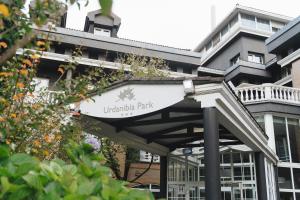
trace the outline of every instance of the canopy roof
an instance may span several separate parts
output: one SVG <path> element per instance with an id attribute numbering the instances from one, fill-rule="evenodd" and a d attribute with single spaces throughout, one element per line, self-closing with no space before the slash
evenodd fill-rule
<path id="1" fill-rule="evenodd" d="M 196 147 L 201 147 L 204 143 L 203 137 L 204 133 L 204 120 L 203 109 L 210 107 L 215 107 L 218 113 L 217 117 L 219 133 L 219 142 L 220 146 L 236 145 L 245 144 L 255 151 L 262 151 L 268 158 L 274 162 L 278 160 L 273 151 L 268 147 L 267 142 L 268 138 L 261 128 L 242 104 L 241 104 L 221 77 L 198 77 L 191 79 L 194 86 L 194 91 L 185 92 L 183 84 L 184 78 L 163 78 L 141 79 L 131 79 L 115 83 L 104 93 L 100 96 L 94 95 L 94 102 L 90 101 L 81 102 L 80 108 L 83 115 L 82 119 L 85 125 L 86 130 L 90 133 L 109 137 L 132 146 L 154 153 L 161 155 L 166 155 L 177 148 Z"/>

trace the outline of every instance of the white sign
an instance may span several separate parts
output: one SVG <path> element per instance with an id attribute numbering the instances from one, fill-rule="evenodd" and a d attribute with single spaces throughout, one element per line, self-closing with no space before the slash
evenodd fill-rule
<path id="1" fill-rule="evenodd" d="M 183 85 L 127 85 L 117 88 L 113 89 L 106 92 L 100 96 L 94 96 L 92 99 L 94 100 L 85 100 L 80 103 L 80 107 L 81 113 L 86 115 L 103 118 L 123 118 L 141 115 L 162 109 L 172 105 L 184 99 L 185 95 Z"/>

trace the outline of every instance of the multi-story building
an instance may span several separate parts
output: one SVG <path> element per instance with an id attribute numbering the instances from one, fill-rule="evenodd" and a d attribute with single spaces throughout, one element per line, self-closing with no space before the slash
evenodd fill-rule
<path id="1" fill-rule="evenodd" d="M 160 175 L 159 174 L 159 164 L 155 164 L 148 178 L 144 178 L 142 184 L 153 185 L 161 184 L 161 196 L 172 200 L 187 199 L 222 199 L 273 200 L 277 199 L 288 200 L 300 200 L 300 92 L 299 88 L 300 62 L 300 18 L 293 19 L 280 15 L 238 5 L 193 51 L 119 38 L 117 34 L 121 21 L 116 15 L 102 16 L 100 10 L 88 13 L 83 32 L 62 27 L 51 30 L 45 29 L 36 30 L 42 33 L 49 34 L 52 45 L 48 52 L 43 53 L 38 75 L 43 84 L 50 86 L 59 75 L 56 66 L 68 59 L 75 46 L 82 46 L 84 56 L 76 58 L 80 68 L 101 67 L 108 71 L 117 69 L 119 65 L 116 58 L 128 53 L 150 57 L 156 57 L 166 60 L 171 71 L 170 76 L 194 79 L 196 89 L 201 97 L 197 97 L 194 91 L 186 93 L 179 103 L 151 113 L 141 114 L 137 117 L 124 117 L 117 122 L 108 118 L 100 119 L 117 127 L 115 133 L 124 130 L 137 134 L 131 138 L 139 149 L 159 153 L 159 149 L 168 149 L 168 153 L 161 156 Z M 224 121 L 220 129 L 218 152 L 210 154 L 204 150 L 205 137 L 196 134 L 205 134 L 206 129 L 212 130 L 211 125 L 214 121 L 205 119 L 205 107 L 214 105 L 210 98 L 215 98 L 219 107 L 224 107 L 226 98 L 234 107 L 219 110 L 229 115 L 217 115 Z M 147 153 L 141 152 L 141 162 L 132 166 L 131 177 L 136 176 L 150 159 Z M 247 136 L 251 131 L 261 138 L 255 142 Z M 194 121 L 199 118 L 203 119 L 203 126 L 195 125 Z M 205 168 L 205 164 L 218 166 L 218 170 Z M 220 90 L 225 91 L 227 95 L 220 97 L 219 93 L 212 93 Z M 264 158 L 256 152 L 260 143 L 260 150 L 265 154 Z M 147 141 L 137 145 L 137 136 Z M 217 81 L 219 76 L 224 77 L 225 82 Z M 167 80 L 178 85 L 178 79 Z M 228 135 L 228 132 L 235 133 L 240 132 L 238 136 Z M 200 78 L 205 76 L 211 76 L 205 80 Z M 140 84 L 137 79 L 133 87 Z M 208 192 L 215 187 L 216 192 Z M 218 180 L 210 182 L 215 176 Z M 219 159 L 211 160 L 211 158 L 220 157 Z M 160 84 L 163 80 L 155 80 Z M 224 83 L 229 82 L 230 88 Z M 256 122 L 261 126 L 264 132 L 259 127 Z M 163 104 L 165 99 L 160 100 Z M 252 119 L 253 115 L 257 122 Z"/>

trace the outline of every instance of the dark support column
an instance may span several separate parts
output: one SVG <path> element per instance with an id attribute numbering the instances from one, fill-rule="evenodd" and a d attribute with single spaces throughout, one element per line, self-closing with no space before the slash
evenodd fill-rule
<path id="1" fill-rule="evenodd" d="M 167 196 L 167 157 L 165 156 L 160 156 L 160 191 L 159 198 L 165 198 L 166 200 Z"/>
<path id="2" fill-rule="evenodd" d="M 205 199 L 210 200 L 221 200 L 221 188 L 220 175 L 219 140 L 219 127 L 217 119 L 217 112 L 216 108 L 204 108 L 204 151 L 205 173 Z"/>
<path id="3" fill-rule="evenodd" d="M 257 188 L 258 200 L 266 200 L 267 198 L 267 184 L 266 180 L 265 165 L 264 158 L 265 158 L 262 152 L 256 152 L 255 155 L 256 174 L 257 184 Z"/>
<path id="4" fill-rule="evenodd" d="M 277 200 L 280 200 L 279 183 L 278 180 L 278 167 L 276 166 L 274 166 L 275 181 L 276 188 Z"/>

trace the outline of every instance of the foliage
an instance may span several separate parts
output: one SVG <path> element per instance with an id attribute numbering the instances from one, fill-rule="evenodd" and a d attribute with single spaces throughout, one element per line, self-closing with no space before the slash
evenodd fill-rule
<path id="1" fill-rule="evenodd" d="M 0 183 L 1 181 L 0 196 L 1 199 L 16 200 L 36 199 L 45 200 L 59 200 L 61 199 L 68 200 L 148 200 L 153 199 L 152 195 L 146 195 L 142 191 L 130 189 L 125 187 L 125 183 L 115 180 L 111 178 L 109 169 L 100 164 L 104 161 L 101 155 L 92 153 L 93 149 L 90 145 L 84 144 L 79 145 L 71 141 L 67 147 L 67 153 L 72 163 L 67 163 L 61 160 L 43 161 L 41 162 L 34 157 L 22 153 L 12 154 L 9 152 L 9 148 L 4 145 L 0 146 Z"/>
<path id="2" fill-rule="evenodd" d="M 127 73 L 123 70 L 107 74 L 101 67 L 88 69 L 78 75 L 76 58 L 81 56 L 80 46 L 76 49 L 67 64 L 59 66 L 57 72 L 59 78 L 52 85 L 51 91 L 43 89 L 38 91 L 32 78 L 37 76 L 38 66 L 44 53 L 50 45 L 46 35 L 39 39 L 32 27 L 45 25 L 49 22 L 54 22 L 63 12 L 66 5 L 57 0 L 35 0 L 28 16 L 23 12 L 25 0 L 1 0 L 0 5 L 0 109 L 0 162 L 0 199 L 92 199 L 145 199 L 150 198 L 139 192 L 127 189 L 124 184 L 110 178 L 108 169 L 102 166 L 103 159 L 92 153 L 90 147 L 83 145 L 76 145 L 82 138 L 82 129 L 75 109 L 70 104 L 87 98 L 92 90 L 101 93 L 111 82 L 124 78 Z M 111 11 L 111 0 L 100 0 L 107 13 Z M 140 78 L 145 72 L 136 68 L 131 72 L 138 74 Z M 78 0 L 66 0 L 66 3 L 78 3 Z M 147 58 L 143 63 L 154 63 Z M 73 139 L 76 143 L 69 143 L 67 139 Z M 156 71 L 149 67 L 151 74 Z M 65 151 L 62 147 L 69 144 Z"/>
<path id="3" fill-rule="evenodd" d="M 120 58 L 118 62 L 122 64 L 122 67 L 124 70 L 127 69 L 131 71 L 131 75 L 136 78 L 143 78 L 148 77 L 146 78 L 157 77 L 165 77 L 169 75 L 167 71 L 168 70 L 168 66 L 166 62 L 163 59 L 151 57 L 151 58 L 145 56 L 141 56 L 133 54 L 128 54 Z"/>
<path id="4" fill-rule="evenodd" d="M 76 48 L 73 55 L 69 63 L 61 66 L 57 69 L 60 77 L 53 86 L 52 90 L 60 90 L 66 92 L 50 92 L 45 90 L 37 92 L 33 80 L 37 73 L 38 66 L 40 62 L 40 58 L 50 45 L 45 35 L 45 40 L 40 40 L 35 37 L 35 33 L 32 28 L 33 25 L 40 26 L 49 22 L 54 22 L 65 10 L 65 4 L 55 0 L 36 0 L 32 2 L 29 16 L 23 12 L 25 1 L 21 0 L 9 1 L 2 0 L 0 4 L 0 63 L 2 64 L 0 72 L 0 141 L 9 145 L 13 151 L 30 153 L 37 156 L 41 159 L 52 159 L 56 157 L 64 158 L 65 154 L 62 148 L 69 138 L 79 142 L 82 136 L 80 125 L 77 121 L 71 119 L 72 115 L 68 106 L 72 102 L 86 98 L 86 94 L 89 92 L 88 87 L 91 83 L 99 86 L 94 89 L 106 87 L 108 79 L 110 82 L 114 76 L 103 75 L 101 70 L 93 69 L 81 76 L 65 78 L 67 72 L 72 72 L 76 67 L 77 63 L 73 61 L 75 56 L 80 56 L 80 50 Z M 16 50 L 23 47 L 25 51 L 19 52 L 16 56 Z M 65 3 L 75 3 L 75 0 L 70 0 Z M 99 80 L 95 77 L 101 77 Z"/>

